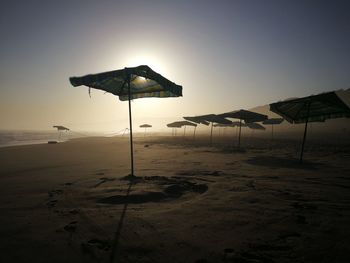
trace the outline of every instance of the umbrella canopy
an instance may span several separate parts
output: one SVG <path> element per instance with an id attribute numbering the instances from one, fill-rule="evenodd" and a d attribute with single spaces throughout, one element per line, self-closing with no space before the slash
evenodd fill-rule
<path id="1" fill-rule="evenodd" d="M 339 98 L 335 92 L 328 92 L 321 94 L 295 99 L 278 102 L 270 104 L 270 110 L 276 113 L 285 118 L 288 122 L 293 123 L 318 122 L 322 122 L 328 119 L 344 117 L 350 117 L 350 108 Z"/>
<path id="2" fill-rule="evenodd" d="M 67 128 L 63 126 L 56 125 L 52 127 L 57 128 L 58 131 L 63 131 L 61 130 L 65 131 L 69 131 L 69 128 Z"/>
<path id="3" fill-rule="evenodd" d="M 267 125 L 273 125 L 280 124 L 285 120 L 282 118 L 269 118 L 271 119 L 264 120 L 262 123 L 262 124 Z"/>
<path id="4" fill-rule="evenodd" d="M 232 122 L 228 120 L 221 116 L 213 114 L 209 114 L 207 115 L 203 115 L 192 117 L 184 117 L 185 119 L 192 120 L 198 123 L 202 123 L 206 125 L 212 124 L 211 127 L 210 144 L 212 144 L 212 143 L 213 123 L 230 125 Z"/>
<path id="5" fill-rule="evenodd" d="M 93 88 L 103 90 L 118 96 L 121 101 L 125 101 L 134 99 L 150 97 L 158 97 L 162 98 L 167 97 L 177 97 L 182 96 L 182 87 L 174 83 L 155 72 L 149 67 L 146 65 L 142 65 L 137 67 L 128 68 L 96 74 L 92 74 L 81 77 L 71 77 L 70 82 L 74 87 L 84 85 Z M 129 96 L 129 86 L 130 88 L 130 99 Z"/>
<path id="6" fill-rule="evenodd" d="M 226 124 L 231 124 L 232 122 L 228 120 L 221 116 L 213 114 L 207 114 L 209 115 L 205 115 L 197 116 L 197 118 L 199 118 L 205 121 L 213 123 Z"/>
<path id="7" fill-rule="evenodd" d="M 210 123 L 199 116 L 195 116 L 193 117 L 182 117 L 186 120 L 197 123 L 198 124 L 203 124 L 208 126 L 209 124 Z"/>
<path id="8" fill-rule="evenodd" d="M 184 135 L 185 137 L 186 130 L 186 126 L 192 126 L 196 129 L 197 124 L 187 121 L 177 121 L 175 122 L 174 122 L 167 124 L 167 127 L 172 128 L 180 128 L 184 126 Z M 194 131 L 194 136 L 195 134 L 195 129 Z M 174 129 L 173 132 L 174 134 Z M 176 130 L 175 133 L 176 135 Z"/>
<path id="9" fill-rule="evenodd" d="M 240 120 L 239 125 L 238 147 L 239 148 L 240 147 L 241 129 L 242 125 L 242 121 L 243 119 L 246 124 L 250 123 L 259 122 L 266 120 L 268 117 L 265 115 L 250 111 L 241 109 L 239 110 L 233 111 L 221 114 L 219 115 L 225 118 L 231 118 L 238 119 Z"/>
<path id="10" fill-rule="evenodd" d="M 186 121 L 177 121 L 175 122 L 174 122 L 167 124 L 167 127 L 180 128 L 183 126 L 192 126 L 196 127 L 197 125 L 197 124 Z"/>
<path id="11" fill-rule="evenodd" d="M 108 92 L 118 96 L 121 101 L 129 101 L 129 114 L 130 136 L 131 171 L 131 176 L 134 176 L 133 153 L 132 127 L 131 104 L 131 100 L 140 98 L 155 97 L 163 98 L 168 97 L 177 97 L 182 96 L 182 87 L 172 82 L 161 75 L 155 72 L 145 64 L 140 66 L 95 74 L 92 74 L 80 77 L 71 77 L 70 82 L 74 87 L 84 85 L 90 88 L 94 88 Z"/>
<path id="12" fill-rule="evenodd" d="M 266 120 L 268 117 L 265 115 L 250 111 L 241 109 L 241 110 L 234 111 L 221 114 L 219 116 L 226 118 L 231 118 L 243 120 L 247 123 L 254 122 L 258 122 Z"/>
<path id="13" fill-rule="evenodd" d="M 144 128 L 145 129 L 144 132 L 144 138 L 146 135 L 146 130 L 147 128 L 151 128 L 153 126 L 148 124 L 144 124 L 139 126 L 140 128 Z"/>
<path id="14" fill-rule="evenodd" d="M 58 125 L 54 125 L 53 128 L 57 128 L 57 130 L 59 133 L 58 138 L 58 142 L 61 138 L 62 131 L 69 131 L 70 129 L 66 127 Z"/>
<path id="15" fill-rule="evenodd" d="M 308 122 L 322 122 L 328 119 L 344 117 L 350 117 L 350 108 L 339 98 L 335 92 L 328 92 L 321 94 L 295 99 L 278 102 L 270 104 L 270 110 L 276 113 L 285 118 L 288 122 L 293 123 L 305 123 L 304 133 L 300 158 L 300 162 L 302 162 L 304 147 L 307 131 L 307 126 Z"/>
<path id="16" fill-rule="evenodd" d="M 266 130 L 264 129 L 266 128 L 261 125 L 257 123 L 253 123 L 255 122 L 251 123 L 246 123 L 246 126 L 251 129 L 256 130 Z"/>

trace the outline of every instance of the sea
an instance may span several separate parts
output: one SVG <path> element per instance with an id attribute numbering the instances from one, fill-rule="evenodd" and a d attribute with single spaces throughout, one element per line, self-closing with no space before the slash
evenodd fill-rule
<path id="1" fill-rule="evenodd" d="M 49 141 L 56 141 L 61 142 L 66 141 L 70 139 L 76 138 L 96 136 L 100 135 L 96 133 L 86 133 L 67 131 L 57 132 L 59 131 L 31 131 L 25 130 L 27 131 L 11 130 L 0 130 L 0 147 L 4 147 L 21 145 L 40 144 L 45 144 Z"/>

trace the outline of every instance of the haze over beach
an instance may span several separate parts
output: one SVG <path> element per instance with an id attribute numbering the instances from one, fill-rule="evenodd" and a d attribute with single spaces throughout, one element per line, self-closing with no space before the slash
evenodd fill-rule
<path id="1" fill-rule="evenodd" d="M 32 1 L 7 1 L 1 4 L 0 44 L 0 262 L 168 262 L 201 263 L 348 262 L 350 245 L 350 164 L 350 2 L 339 0 L 278 0 L 162 1 L 158 0 Z"/>

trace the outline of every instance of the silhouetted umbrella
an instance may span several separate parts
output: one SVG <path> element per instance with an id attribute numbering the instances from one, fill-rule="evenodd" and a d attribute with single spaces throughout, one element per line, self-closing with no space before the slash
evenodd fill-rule
<path id="1" fill-rule="evenodd" d="M 176 130 L 174 129 L 178 128 L 181 128 L 182 126 L 182 124 L 178 121 L 176 122 L 174 122 L 167 124 L 167 127 L 172 128 L 172 136 L 173 136 L 175 135 L 176 137 Z"/>
<path id="2" fill-rule="evenodd" d="M 200 116 L 196 116 L 192 117 L 182 117 L 186 120 L 191 121 L 189 122 L 194 122 L 198 124 L 203 124 L 207 126 L 210 124 L 209 122 L 202 119 L 201 118 Z"/>
<path id="3" fill-rule="evenodd" d="M 274 125 L 282 124 L 281 123 L 285 120 L 282 118 L 271 118 L 269 119 L 268 119 L 262 122 L 262 124 L 267 125 L 271 125 L 271 139 L 273 140 Z"/>
<path id="4" fill-rule="evenodd" d="M 263 121 L 267 119 L 267 116 L 265 115 L 254 112 L 241 109 L 241 110 L 234 111 L 221 114 L 219 115 L 225 118 L 231 118 L 238 119 L 240 120 L 239 125 L 239 130 L 238 145 L 238 149 L 240 146 L 241 130 L 242 124 L 242 120 L 244 120 L 247 125 L 247 123 L 258 122 Z"/>
<path id="5" fill-rule="evenodd" d="M 148 124 L 144 124 L 139 126 L 141 128 L 145 128 L 144 133 L 144 137 L 146 133 L 146 131 L 147 128 L 151 128 L 153 126 Z"/>
<path id="6" fill-rule="evenodd" d="M 225 118 L 218 115 L 213 114 L 209 114 L 207 115 L 203 115 L 192 117 L 183 117 L 186 118 L 194 118 L 201 123 L 211 123 L 211 129 L 210 140 L 210 144 L 212 144 L 212 143 L 213 123 L 224 124 L 231 124 L 232 122 L 226 119 Z"/>
<path id="7" fill-rule="evenodd" d="M 295 99 L 278 102 L 270 104 L 270 110 L 278 114 L 284 118 L 291 123 L 305 123 L 304 133 L 300 158 L 300 162 L 302 162 L 304 148 L 307 131 L 308 122 L 323 122 L 327 119 L 346 117 L 350 117 L 350 108 L 339 98 L 335 92 L 328 92 L 321 94 Z"/>
<path id="8" fill-rule="evenodd" d="M 251 129 L 256 130 L 266 130 L 264 129 L 266 128 L 261 125 L 257 123 L 253 123 L 255 122 L 251 123 L 246 123 L 246 126 Z"/>
<path id="9" fill-rule="evenodd" d="M 57 128 L 57 130 L 59 133 L 58 138 L 58 142 L 61 138 L 62 131 L 69 131 L 70 129 L 66 127 L 58 125 L 56 125 L 52 127 Z"/>
<path id="10" fill-rule="evenodd" d="M 210 123 L 209 122 L 205 120 L 200 118 L 200 117 L 195 116 L 193 117 L 183 117 L 184 119 L 193 123 L 202 124 L 206 125 L 207 127 Z M 196 127 L 194 129 L 194 133 L 193 137 L 195 140 Z"/>
<path id="11" fill-rule="evenodd" d="M 63 126 L 60 126 L 56 125 L 52 127 L 57 128 L 58 131 L 63 131 L 61 130 L 65 131 L 69 131 L 69 128 L 67 128 Z"/>
<path id="12" fill-rule="evenodd" d="M 185 137 L 186 130 L 186 126 L 191 126 L 195 127 L 195 130 L 197 125 L 198 124 L 191 123 L 193 122 L 185 121 L 178 121 L 171 123 L 167 124 L 168 127 L 175 128 L 180 128 L 184 126 L 184 135 Z"/>
<path id="13" fill-rule="evenodd" d="M 130 136 L 131 171 L 131 176 L 134 176 L 133 148 L 132 131 L 131 99 L 154 97 L 166 98 L 164 97 L 177 97 L 182 96 L 182 87 L 170 81 L 154 71 L 149 67 L 145 65 L 143 65 L 136 67 L 128 68 L 96 74 L 88 75 L 81 77 L 71 77 L 70 81 L 73 86 L 79 86 L 84 85 L 90 88 L 100 89 L 118 96 L 121 101 L 129 101 L 129 114 Z"/>
<path id="14" fill-rule="evenodd" d="M 214 124 L 213 127 L 218 128 L 219 128 L 219 136 L 220 134 L 220 128 L 223 128 L 223 134 L 221 135 L 225 135 L 226 128 L 229 127 L 233 127 L 235 126 L 231 123 L 232 124 L 223 124 L 217 123 L 219 124 Z"/>

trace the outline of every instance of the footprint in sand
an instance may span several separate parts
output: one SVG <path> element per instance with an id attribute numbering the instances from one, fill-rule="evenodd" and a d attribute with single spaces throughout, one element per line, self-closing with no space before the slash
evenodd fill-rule
<path id="1" fill-rule="evenodd" d="M 106 177 L 102 177 L 101 179 L 100 177 L 100 182 L 98 182 L 98 183 L 94 185 L 94 189 L 95 188 L 99 186 L 104 183 L 108 182 L 109 181 L 113 181 L 116 179 L 114 178 Z"/>
<path id="2" fill-rule="evenodd" d="M 56 189 L 56 190 L 49 191 L 48 194 L 49 200 L 46 204 L 46 205 L 48 208 L 52 208 L 56 206 L 58 201 L 59 200 L 55 198 L 55 197 L 62 194 L 63 192 L 64 191 L 60 189 Z"/>
<path id="3" fill-rule="evenodd" d="M 58 200 L 51 200 L 46 203 L 46 204 L 48 208 L 52 208 L 56 206 Z"/>
<path id="4" fill-rule="evenodd" d="M 64 230 L 70 233 L 71 234 L 75 232 L 77 228 L 77 224 L 78 222 L 76 221 L 72 221 L 74 222 L 71 222 L 65 226 L 64 225 Z"/>
<path id="5" fill-rule="evenodd" d="M 55 189 L 57 190 L 53 190 L 48 192 L 49 198 L 51 198 L 56 195 L 59 195 L 63 193 L 63 190 L 59 189 Z"/>
<path id="6" fill-rule="evenodd" d="M 96 259 L 99 251 L 105 252 L 110 250 L 111 248 L 111 242 L 108 240 L 102 240 L 95 238 L 94 239 L 90 239 L 89 241 L 81 243 L 81 249 L 82 253 L 89 256 L 94 259 Z"/>

